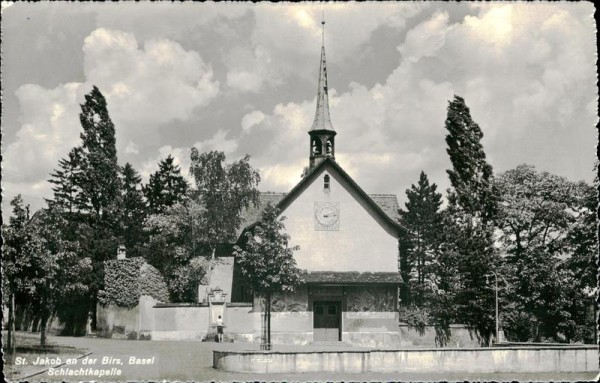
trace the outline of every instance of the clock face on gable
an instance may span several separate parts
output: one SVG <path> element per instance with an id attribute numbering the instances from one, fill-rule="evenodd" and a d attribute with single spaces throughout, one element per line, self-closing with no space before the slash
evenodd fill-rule
<path id="1" fill-rule="evenodd" d="M 320 231 L 332 231 L 339 230 L 339 217 L 340 215 L 339 202 L 315 202 L 315 207 L 314 211 L 315 219 L 315 230 Z"/>

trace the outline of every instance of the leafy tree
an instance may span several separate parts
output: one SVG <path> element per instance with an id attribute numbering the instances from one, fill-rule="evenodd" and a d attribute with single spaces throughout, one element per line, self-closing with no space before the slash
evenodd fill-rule
<path id="1" fill-rule="evenodd" d="M 63 239 L 61 235 L 61 227 L 67 224 L 65 220 L 59 212 L 50 209 L 39 213 L 37 219 L 31 221 L 30 225 L 34 233 L 34 239 L 35 247 L 29 256 L 29 263 L 31 270 L 27 282 L 35 312 L 39 314 L 40 321 L 41 344 L 44 348 L 46 341 L 46 328 L 49 318 L 55 313 L 57 309 L 76 302 L 80 302 L 82 297 L 89 291 L 90 274 L 92 269 L 90 257 L 81 258 L 76 254 L 77 244 Z"/>
<path id="2" fill-rule="evenodd" d="M 178 202 L 180 202 L 185 198 L 188 188 L 188 184 L 184 177 L 180 174 L 180 168 L 174 162 L 174 158 L 170 155 L 165 159 L 160 161 L 158 170 L 154 173 L 150 175 L 149 182 L 143 189 L 144 194 L 146 198 L 151 213 L 161 213 L 167 208 L 172 206 Z"/>
<path id="3" fill-rule="evenodd" d="M 192 148 L 190 172 L 195 181 L 196 187 L 194 198 L 199 202 L 203 209 L 202 220 L 197 227 L 196 236 L 202 244 L 210 249 L 211 266 L 207 272 L 209 281 L 212 270 L 212 262 L 215 258 L 215 253 L 218 246 L 227 243 L 234 243 L 237 239 L 237 232 L 242 223 L 242 212 L 251 205 L 258 202 L 259 192 L 257 188 L 260 178 L 259 173 L 250 166 L 248 155 L 238 161 L 226 165 L 224 152 L 213 151 L 206 153 L 199 153 L 196 148 Z"/>
<path id="4" fill-rule="evenodd" d="M 61 215 L 51 210 L 41 211 L 32 220 L 28 219 L 21 197 L 17 196 L 12 202 L 14 215 L 4 233 L 6 241 L 3 249 L 5 256 L 6 289 L 11 296 L 10 303 L 11 310 L 9 327 L 11 334 L 10 339 L 14 330 L 14 311 L 15 301 L 14 296 L 18 294 L 22 305 L 30 305 L 40 321 L 40 346 L 45 347 L 47 322 L 58 306 L 66 302 L 68 297 L 85 292 L 87 288 L 85 284 L 86 276 L 90 269 L 90 259 L 80 259 L 72 250 L 73 244 L 61 239 L 59 227 L 63 222 Z M 10 345 L 14 345 L 13 338 Z"/>
<path id="5" fill-rule="evenodd" d="M 188 302 L 196 299 L 196 290 L 198 282 L 204 277 L 208 266 L 198 260 L 209 258 L 210 250 L 197 244 L 197 230 L 204 221 L 204 208 L 197 201 L 188 198 L 183 201 L 165 209 L 164 213 L 148 215 L 145 225 L 145 229 L 149 235 L 149 241 L 145 256 L 148 263 L 154 266 L 165 276 L 172 302 Z"/>
<path id="6" fill-rule="evenodd" d="M 429 179 L 425 173 L 421 171 L 418 185 L 411 184 L 411 188 L 406 190 L 408 200 L 405 204 L 406 210 L 399 210 L 403 224 L 408 230 L 408 237 L 401 239 L 406 241 L 404 256 L 406 260 L 401 270 L 408 290 L 404 299 L 407 303 L 409 301 L 419 306 L 424 303 L 433 291 L 436 277 L 434 268 L 440 243 L 441 221 L 440 207 L 442 195 L 436 192 L 437 184 L 429 184 Z"/>
<path id="7" fill-rule="evenodd" d="M 298 250 L 298 246 L 289 247 L 290 236 L 282 231 L 286 229 L 283 223 L 285 217 L 278 218 L 279 213 L 277 209 L 268 203 L 262 213 L 259 223 L 250 231 L 246 232 L 243 245 L 234 247 L 234 253 L 242 274 L 255 294 L 265 298 L 265 314 L 263 322 L 263 338 L 261 342 L 261 348 L 269 350 L 271 346 L 270 338 L 271 334 L 270 322 L 271 308 L 271 296 L 277 292 L 291 291 L 301 283 L 300 272 L 296 265 L 293 253 Z"/>
<path id="8" fill-rule="evenodd" d="M 459 278 L 456 287 L 454 302 L 458 315 L 457 320 L 476 330 L 481 342 L 488 342 L 494 329 L 494 295 L 491 289 L 485 289 L 487 277 L 499 262 L 493 246 L 493 229 L 492 224 L 496 213 L 499 196 L 494 184 L 492 167 L 487 162 L 481 141 L 483 134 L 480 128 L 473 120 L 463 98 L 456 96 L 449 103 L 445 126 L 448 133 L 446 137 L 447 149 L 453 168 L 447 171 L 452 188 L 448 191 L 448 213 L 453 224 L 444 226 L 447 242 L 445 246 L 447 252 L 446 257 L 452 263 Z"/>
<path id="9" fill-rule="evenodd" d="M 15 295 L 20 291 L 24 290 L 22 283 L 25 275 L 24 270 L 26 263 L 27 246 L 30 241 L 29 234 L 26 230 L 26 226 L 29 219 L 29 205 L 25 206 L 20 194 L 11 200 L 12 212 L 8 225 L 3 225 L 3 268 L 4 276 L 2 279 L 3 297 L 8 297 L 7 305 L 9 310 L 8 317 L 8 326 L 7 347 L 11 362 L 13 360 L 15 352 Z"/>
<path id="10" fill-rule="evenodd" d="M 596 178 L 596 186 L 591 186 L 581 182 L 576 185 L 576 192 L 574 193 L 577 198 L 577 205 L 573 207 L 574 221 L 569 227 L 566 240 L 567 240 L 571 256 L 568 261 L 568 266 L 575 274 L 575 278 L 578 282 L 580 288 L 586 290 L 590 293 L 597 289 L 597 281 L 598 267 L 597 263 L 598 255 L 598 223 L 597 219 L 598 197 L 598 182 Z"/>
<path id="11" fill-rule="evenodd" d="M 144 230 L 144 221 L 147 213 L 141 186 L 141 178 L 131 164 L 127 163 L 121 170 L 122 200 L 122 217 L 121 221 L 123 241 L 127 249 L 128 253 L 135 257 L 140 255 L 140 248 L 146 240 Z"/>
<path id="12" fill-rule="evenodd" d="M 506 294 L 509 304 L 503 311 L 503 321 L 508 335 L 518 340 L 542 339 L 567 340 L 592 340 L 591 322 L 586 313 L 593 301 L 585 295 L 595 286 L 595 268 L 593 259 L 596 251 L 594 205 L 595 193 L 594 188 L 581 183 L 570 182 L 564 178 L 544 172 L 539 173 L 531 165 L 521 165 L 500 175 L 496 181 L 503 196 L 496 222 L 502 234 L 500 238 L 505 253 L 503 273 L 507 279 Z"/>

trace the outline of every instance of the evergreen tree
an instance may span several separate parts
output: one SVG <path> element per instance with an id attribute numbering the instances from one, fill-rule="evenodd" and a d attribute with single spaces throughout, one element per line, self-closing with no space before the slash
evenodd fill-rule
<path id="1" fill-rule="evenodd" d="M 408 232 L 407 237 L 401 240 L 406 241 L 404 258 L 406 258 L 405 266 L 401 271 L 405 281 L 405 285 L 408 289 L 405 299 L 419 306 L 430 298 L 436 282 L 435 267 L 436 259 L 440 242 L 441 220 L 440 208 L 442 195 L 436 191 L 438 185 L 429 183 L 427 175 L 422 170 L 417 186 L 411 184 L 411 188 L 406 190 L 408 200 L 405 204 L 406 210 L 400 210 L 401 219 Z"/>
<path id="2" fill-rule="evenodd" d="M 68 154 L 67 158 L 59 159 L 59 168 L 52 173 L 49 182 L 53 184 L 52 190 L 54 195 L 53 200 L 46 200 L 49 206 L 53 206 L 65 212 L 72 213 L 82 205 L 82 192 L 80 187 L 81 181 L 79 178 L 81 175 L 81 169 L 82 153 L 81 148 L 75 146 Z"/>
<path id="3" fill-rule="evenodd" d="M 454 302 L 458 314 L 457 321 L 465 324 L 476 331 L 482 343 L 486 343 L 490 340 L 495 328 L 494 317 L 494 297 L 493 286 L 488 282 L 492 271 L 497 268 L 498 260 L 493 245 L 493 229 L 492 224 L 497 210 L 498 200 L 498 192 L 494 186 L 492 166 L 487 163 L 481 140 L 484 134 L 473 120 L 463 98 L 456 96 L 449 103 L 445 126 L 448 132 L 446 137 L 447 149 L 453 168 L 447 171 L 452 186 L 448 193 L 448 211 L 452 224 L 444 226 L 446 241 L 445 248 L 447 253 L 445 257 L 454 268 L 459 278 L 455 291 Z"/>
<path id="4" fill-rule="evenodd" d="M 103 265 L 104 261 L 115 256 L 120 241 L 118 237 L 121 233 L 120 221 L 122 210 L 121 187 L 119 175 L 120 169 L 117 160 L 115 129 L 108 112 L 106 100 L 97 87 L 94 86 L 91 92 L 85 96 L 85 103 L 81 104 L 80 120 L 83 131 L 80 136 L 82 140 L 81 149 L 81 172 L 78 178 L 81 194 L 81 204 L 79 209 L 83 214 L 84 220 L 77 228 L 79 234 L 80 256 L 91 258 L 93 270 L 90 291 L 90 312 L 95 313 L 97 297 L 98 291 L 103 287 L 104 279 Z M 92 327 L 95 328 L 95 314 L 92 318 Z"/>
<path id="5" fill-rule="evenodd" d="M 186 195 L 189 186 L 186 180 L 180 173 L 180 168 L 174 162 L 174 158 L 170 155 L 165 159 L 159 162 L 159 170 L 150 175 L 149 183 L 143 189 L 143 193 L 146 198 L 150 212 L 155 214 L 164 212 L 166 208 L 173 206 L 178 202 L 182 202 Z"/>
<path id="6" fill-rule="evenodd" d="M 122 201 L 122 217 L 121 222 L 123 242 L 131 256 L 140 256 L 140 248 L 146 240 L 146 236 L 144 232 L 144 222 L 146 215 L 146 207 L 143 196 L 141 182 L 141 178 L 131 164 L 127 163 L 121 169 Z"/>
<path id="7" fill-rule="evenodd" d="M 82 153 L 80 187 L 82 191 L 82 203 L 81 210 L 90 212 L 97 223 L 102 222 L 106 223 L 114 209 L 115 204 L 119 199 L 120 190 L 119 173 L 116 148 L 115 129 L 108 113 L 106 100 L 97 87 L 94 86 L 91 92 L 85 96 L 85 103 L 81 105 L 80 121 L 83 129 L 81 136 L 82 142 L 81 149 Z"/>
<path id="8" fill-rule="evenodd" d="M 236 261 L 240 268 L 242 274 L 255 294 L 265 299 L 265 315 L 263 321 L 263 337 L 261 341 L 261 348 L 269 351 L 271 346 L 270 337 L 271 331 L 270 324 L 271 300 L 273 293 L 291 291 L 301 283 L 300 273 L 293 255 L 294 251 L 300 250 L 298 246 L 289 247 L 290 236 L 282 231 L 286 230 L 283 222 L 285 217 L 278 218 L 279 213 L 277 209 L 269 203 L 263 210 L 259 223 L 245 235 L 243 246 L 235 246 Z"/>

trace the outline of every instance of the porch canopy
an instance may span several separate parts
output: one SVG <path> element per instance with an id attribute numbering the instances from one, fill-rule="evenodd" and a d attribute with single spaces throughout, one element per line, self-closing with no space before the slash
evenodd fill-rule
<path id="1" fill-rule="evenodd" d="M 302 277 L 307 284 L 350 285 L 356 285 L 375 284 L 379 285 L 384 284 L 389 284 L 398 285 L 404 282 L 399 272 L 345 272 L 323 271 L 313 271 L 311 272 L 303 272 Z"/>

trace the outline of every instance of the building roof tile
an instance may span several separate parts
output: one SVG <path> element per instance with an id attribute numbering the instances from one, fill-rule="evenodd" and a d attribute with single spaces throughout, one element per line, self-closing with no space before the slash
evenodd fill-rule
<path id="1" fill-rule="evenodd" d="M 399 272 L 344 272 L 322 271 L 303 272 L 302 276 L 305 282 L 309 284 L 390 284 L 398 284 L 403 282 L 402 278 Z"/>

